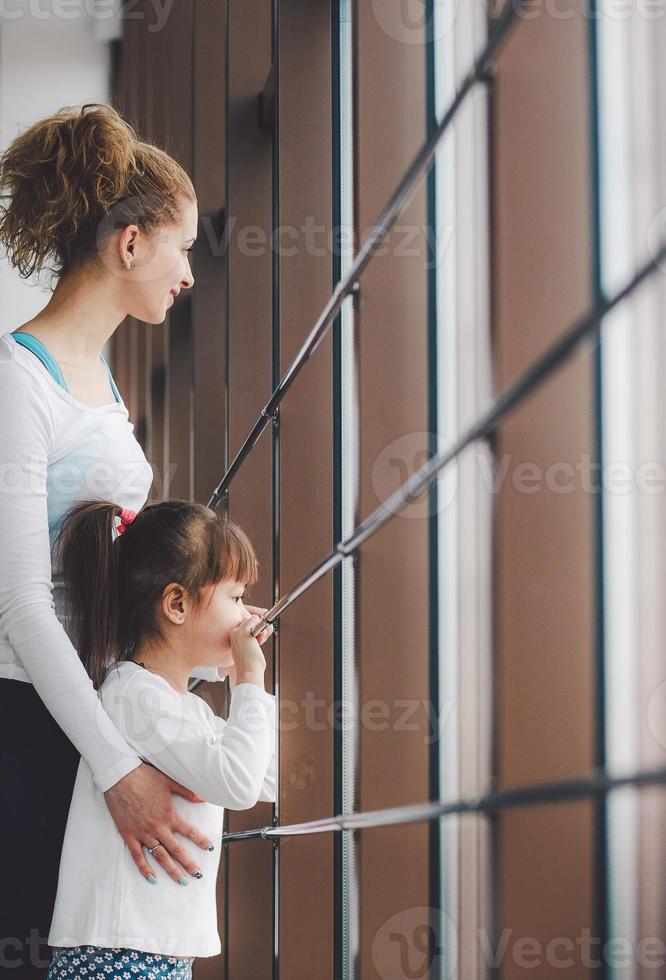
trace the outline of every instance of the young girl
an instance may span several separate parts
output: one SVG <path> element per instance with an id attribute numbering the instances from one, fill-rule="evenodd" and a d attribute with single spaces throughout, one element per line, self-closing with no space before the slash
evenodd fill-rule
<path id="1" fill-rule="evenodd" d="M 173 874 L 155 868 L 166 848 L 157 838 L 144 843 L 145 859 L 138 863 L 117 831 L 85 759 L 80 760 L 62 849 L 56 900 L 48 941 L 54 951 L 47 979 L 190 978 L 194 956 L 214 956 L 222 950 L 217 928 L 216 887 L 224 807 L 241 810 L 275 798 L 275 698 L 264 690 L 265 661 L 260 645 L 273 629 L 265 628 L 254 638 L 250 632 L 261 620 L 243 608 L 244 588 L 257 582 L 258 561 L 243 529 L 202 504 L 176 500 L 146 506 L 136 514 L 105 501 L 82 501 L 68 512 L 54 546 L 60 554 L 80 655 L 98 690 L 99 701 L 129 745 L 144 759 L 203 798 L 204 804 L 175 797 L 174 805 L 185 819 L 193 818 L 214 843 L 210 853 L 204 851 L 200 869 L 189 879 L 176 869 Z M 194 665 L 206 665 L 228 675 L 232 693 L 228 720 L 218 717 L 201 697 L 187 690 Z"/>

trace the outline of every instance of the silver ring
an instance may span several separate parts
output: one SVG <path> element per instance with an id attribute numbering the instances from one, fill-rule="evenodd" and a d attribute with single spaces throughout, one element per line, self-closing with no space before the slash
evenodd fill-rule
<path id="1" fill-rule="evenodd" d="M 156 848 L 160 846 L 165 846 L 159 842 L 151 848 L 147 848 L 148 852 L 152 854 L 152 853 Z"/>

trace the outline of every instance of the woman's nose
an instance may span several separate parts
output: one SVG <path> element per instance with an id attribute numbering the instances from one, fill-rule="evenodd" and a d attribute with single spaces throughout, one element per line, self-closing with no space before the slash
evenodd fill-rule
<path id="1" fill-rule="evenodd" d="M 189 260 L 186 255 L 186 272 L 181 281 L 181 288 L 185 289 L 193 287 L 194 282 L 194 278 Z"/>

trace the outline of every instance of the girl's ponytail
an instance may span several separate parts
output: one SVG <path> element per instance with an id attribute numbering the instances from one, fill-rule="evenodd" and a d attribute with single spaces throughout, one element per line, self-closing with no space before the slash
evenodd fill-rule
<path id="1" fill-rule="evenodd" d="M 118 548 L 113 533 L 115 516 L 120 516 L 122 507 L 106 501 L 84 501 L 72 507 L 64 519 L 55 543 L 67 585 L 65 592 L 65 613 L 73 619 L 79 655 L 96 689 L 101 683 L 109 663 L 117 659 L 119 614 L 118 565 Z"/>

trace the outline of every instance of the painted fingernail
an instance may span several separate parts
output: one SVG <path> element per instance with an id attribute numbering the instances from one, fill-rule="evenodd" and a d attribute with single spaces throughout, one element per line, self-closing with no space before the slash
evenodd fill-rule
<path id="1" fill-rule="evenodd" d="M 199 879 L 203 877 L 203 873 L 199 870 L 196 871 L 192 873 L 195 878 Z"/>
<path id="2" fill-rule="evenodd" d="M 184 885 L 188 885 L 188 881 L 186 877 L 182 875 L 179 879 L 179 884 Z"/>
<path id="3" fill-rule="evenodd" d="M 157 884 L 157 879 L 151 874 L 149 874 L 146 879 L 149 883 L 153 884 Z"/>
<path id="4" fill-rule="evenodd" d="M 207 847 L 207 848 L 209 851 L 213 851 L 215 849 L 213 843 L 210 843 Z"/>

